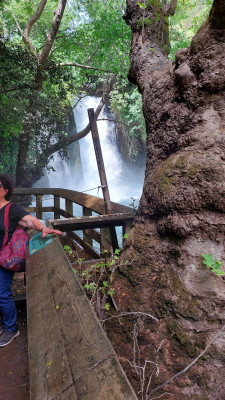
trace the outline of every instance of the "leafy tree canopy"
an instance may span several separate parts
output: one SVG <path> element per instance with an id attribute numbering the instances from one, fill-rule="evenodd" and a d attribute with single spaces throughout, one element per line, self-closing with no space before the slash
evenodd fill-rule
<path id="1" fill-rule="evenodd" d="M 74 97 L 86 91 L 99 94 L 112 73 L 117 74 L 117 81 L 111 96 L 111 105 L 117 114 L 117 118 L 127 132 L 132 136 L 145 135 L 145 125 L 141 110 L 142 106 L 141 98 L 137 91 L 136 87 L 127 83 L 127 74 L 129 63 L 129 53 L 131 37 L 130 28 L 122 21 L 122 9 L 125 5 L 123 0 L 109 0 L 105 2 L 98 0 L 70 0 L 67 5 L 55 39 L 43 71 L 38 63 L 38 58 L 42 50 L 51 26 L 58 0 L 48 0 L 40 17 L 32 27 L 29 34 L 29 38 L 35 50 L 35 54 L 31 52 L 22 40 L 22 36 L 29 20 L 35 14 L 40 2 L 39 0 L 5 0 L 0 3 L 0 109 L 1 124 L 0 129 L 0 139 L 4 150 L 0 155 L 0 168 L 14 173 L 21 133 L 30 126 L 30 144 L 28 157 L 31 163 L 37 162 L 36 154 L 44 151 L 51 144 L 65 138 L 65 132 L 66 115 Z M 187 47 L 192 36 L 201 24 L 213 0 L 184 0 L 178 3 L 177 12 L 170 20 L 172 49 L 170 56 L 172 58 L 179 47 Z M 42 159 L 42 165 L 46 165 L 47 160 Z M 33 124 L 27 124 L 28 119 Z M 37 84 L 41 78 L 41 85 Z M 9 163 L 9 158 L 14 161 Z M 140 1 L 140 7 L 144 7 Z"/>

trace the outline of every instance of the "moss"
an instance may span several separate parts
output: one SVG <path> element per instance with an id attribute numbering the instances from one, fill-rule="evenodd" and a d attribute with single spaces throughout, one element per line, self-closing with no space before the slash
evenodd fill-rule
<path id="1" fill-rule="evenodd" d="M 170 319 L 167 324 L 167 328 L 170 335 L 176 339 L 178 343 L 181 348 L 185 349 L 186 353 L 191 357 L 197 357 L 198 353 L 199 353 L 197 348 L 196 345 L 191 342 L 189 336 L 187 336 L 183 329 L 179 327 L 178 322 L 174 319 Z"/>
<path id="2" fill-rule="evenodd" d="M 209 383 L 211 378 L 209 374 L 206 372 L 202 372 L 201 374 L 195 373 L 190 373 L 189 377 L 192 382 L 195 383 L 203 389 L 207 389 L 208 383 Z"/>
<path id="3" fill-rule="evenodd" d="M 198 165 L 193 165 L 193 164 L 189 166 L 190 161 L 188 155 L 183 155 L 178 157 L 173 155 L 159 165 L 154 175 L 155 180 L 158 182 L 159 188 L 162 193 L 168 193 L 172 185 L 176 183 L 176 178 L 179 178 L 181 176 L 186 176 L 189 178 L 191 178 L 197 174 L 203 168 Z"/>
<path id="4" fill-rule="evenodd" d="M 185 318 L 198 319 L 201 313 L 201 310 L 198 299 L 191 297 L 186 288 L 175 271 L 170 270 L 168 275 L 167 271 L 161 273 L 158 281 L 158 285 L 157 304 L 160 309 L 164 311 L 168 308 L 172 308 L 175 313 L 181 315 Z M 173 295 L 172 297 L 171 292 Z"/>

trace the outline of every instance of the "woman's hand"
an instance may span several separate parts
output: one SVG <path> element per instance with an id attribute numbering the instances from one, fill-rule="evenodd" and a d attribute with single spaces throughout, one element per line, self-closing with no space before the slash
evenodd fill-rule
<path id="1" fill-rule="evenodd" d="M 42 238 L 46 237 L 48 234 L 57 234 L 62 235 L 62 232 L 58 230 L 51 229 L 46 227 L 43 227 L 41 230 L 42 234 Z"/>
<path id="2" fill-rule="evenodd" d="M 40 220 L 30 215 L 26 215 L 19 221 L 19 225 L 24 227 L 27 228 L 31 228 L 36 230 L 40 232 L 42 232 L 42 236 L 43 238 L 47 236 L 49 234 L 57 234 L 61 235 L 62 233 L 61 231 L 48 228 L 45 226 L 43 224 Z"/>

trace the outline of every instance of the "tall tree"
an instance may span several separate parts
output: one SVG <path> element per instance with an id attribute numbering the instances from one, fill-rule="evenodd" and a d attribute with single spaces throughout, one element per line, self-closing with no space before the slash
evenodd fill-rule
<path id="1" fill-rule="evenodd" d="M 148 0 L 140 3 L 135 0 L 127 0 L 126 21 L 132 31 L 129 78 L 138 88 L 142 95 L 147 132 L 147 161 L 144 188 L 137 215 L 123 257 L 126 263 L 117 270 L 113 284 L 117 290 L 117 301 L 122 311 L 138 311 L 147 312 L 158 318 L 158 322 L 149 319 L 144 327 L 142 322 L 134 334 L 135 344 L 139 338 L 139 358 L 143 363 L 139 376 L 148 370 L 144 366 L 149 365 L 151 379 L 143 394 L 142 399 L 169 398 L 176 400 L 206 400 L 224 399 L 225 387 L 225 283 L 223 279 L 204 265 L 201 253 L 205 253 L 205 263 L 215 269 L 225 262 L 224 242 L 225 222 L 224 144 L 225 106 L 225 4 L 223 0 L 214 0 L 209 16 L 192 40 L 190 47 L 178 51 L 174 63 L 168 61 L 168 16 L 174 13 L 177 1 Z M 128 325 L 123 352 L 133 351 L 127 344 L 131 329 Z M 130 367 L 130 376 L 134 376 L 135 368 Z M 113 341 L 119 340 L 112 333 Z M 199 0 L 199 8 L 205 3 Z M 204 357 L 198 358 L 202 352 Z"/>

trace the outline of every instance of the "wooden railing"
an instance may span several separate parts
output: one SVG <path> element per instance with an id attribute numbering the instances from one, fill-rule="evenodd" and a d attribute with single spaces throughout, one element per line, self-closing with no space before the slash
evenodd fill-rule
<path id="1" fill-rule="evenodd" d="M 99 243 L 101 252 L 104 249 L 111 253 L 118 247 L 118 241 L 115 229 L 116 226 L 122 226 L 122 235 L 129 232 L 135 213 L 132 208 L 117 203 L 111 202 L 111 215 L 105 215 L 105 204 L 103 199 L 72 190 L 56 188 L 17 188 L 14 192 L 14 196 L 34 196 L 36 200 L 36 206 L 23 207 L 28 211 L 35 214 L 36 218 L 43 219 L 43 213 L 53 213 L 54 218 L 49 218 L 53 227 L 65 232 L 83 248 L 87 254 L 94 258 L 98 258 L 99 254 L 93 249 L 93 240 Z M 74 204 L 78 205 L 82 207 L 81 216 L 74 215 Z M 42 205 L 46 196 L 50 197 L 52 201 L 52 206 L 46 206 Z M 83 239 L 74 232 L 79 230 L 83 231 Z M 61 199 L 65 199 L 65 207 L 62 209 Z M 95 230 L 100 227 L 100 232 Z"/>
<path id="2" fill-rule="evenodd" d="M 53 242 L 28 257 L 26 270 L 27 282 L 27 312 L 28 334 L 29 373 L 30 383 L 30 400 L 138 400 L 102 327 L 95 314 L 93 309 L 82 288 L 63 250 L 58 237 L 54 237 Z"/>

